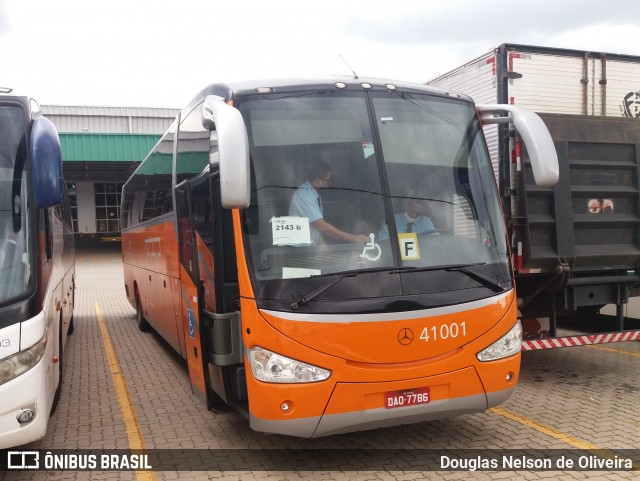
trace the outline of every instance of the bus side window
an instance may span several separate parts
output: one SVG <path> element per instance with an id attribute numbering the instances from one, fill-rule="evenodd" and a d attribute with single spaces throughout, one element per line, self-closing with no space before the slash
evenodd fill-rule
<path id="1" fill-rule="evenodd" d="M 51 259 L 52 255 L 52 233 L 50 217 L 49 209 L 40 209 L 40 218 L 41 234 L 43 238 L 44 246 L 44 250 L 45 256 L 43 260 L 43 264 L 47 262 Z"/>
<path id="2" fill-rule="evenodd" d="M 192 216 L 193 228 L 200 236 L 200 237 L 209 250 L 212 251 L 214 246 L 213 231 L 214 220 L 211 205 L 211 200 L 208 182 L 202 182 L 198 185 L 195 185 L 192 189 Z"/>
<path id="3" fill-rule="evenodd" d="M 67 227 L 72 228 L 71 214 L 70 207 L 68 191 L 65 184 L 63 191 L 62 215 L 63 220 Z"/>
<path id="4" fill-rule="evenodd" d="M 221 281 L 222 299 L 222 312 L 231 312 L 239 310 L 238 299 L 239 301 L 238 272 L 233 224 L 232 211 L 229 209 L 222 208 L 220 198 L 220 186 L 219 177 L 213 178 L 212 187 L 215 211 L 218 215 L 216 226 L 217 232 L 217 240 L 219 247 L 217 251 L 221 255 L 222 261 L 222 277 Z"/>

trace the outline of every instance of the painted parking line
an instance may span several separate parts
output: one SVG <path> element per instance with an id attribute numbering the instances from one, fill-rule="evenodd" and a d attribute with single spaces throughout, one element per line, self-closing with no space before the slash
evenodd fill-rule
<path id="1" fill-rule="evenodd" d="M 604 449 L 597 445 L 569 435 L 551 427 L 527 418 L 504 408 L 495 407 L 490 409 L 491 412 L 511 420 L 561 441 L 575 448 L 583 450 L 591 450 L 593 454 L 602 458 L 613 459 L 619 457 L 617 453 L 607 449 Z M 640 470 L 640 466 L 636 463 L 633 468 L 636 471 Z"/>
<path id="2" fill-rule="evenodd" d="M 101 311 L 99 303 L 96 302 L 95 307 L 99 325 L 101 332 L 109 366 L 126 432 L 130 450 L 144 450 L 146 447 L 139 423 L 131 399 L 128 388 L 113 346 L 110 339 Z M 155 473 L 148 471 L 136 471 L 136 479 L 139 481 L 156 481 Z"/>
<path id="3" fill-rule="evenodd" d="M 588 345 L 589 348 L 612 352 L 620 354 L 627 355 L 640 358 L 640 353 L 622 350 L 620 349 L 609 348 L 596 345 Z"/>
<path id="4" fill-rule="evenodd" d="M 489 410 L 494 413 L 536 430 L 542 433 L 564 442 L 578 449 L 595 450 L 600 450 L 600 447 L 591 443 L 579 439 L 557 430 L 551 427 L 537 422 L 503 408 L 494 407 Z"/>

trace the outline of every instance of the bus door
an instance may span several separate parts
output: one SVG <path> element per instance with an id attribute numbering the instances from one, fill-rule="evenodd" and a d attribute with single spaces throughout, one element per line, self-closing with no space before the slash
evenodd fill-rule
<path id="1" fill-rule="evenodd" d="M 191 225 L 189 199 L 189 185 L 186 181 L 176 187 L 175 192 L 180 260 L 180 295 L 182 302 L 182 327 L 184 334 L 186 353 L 185 357 L 187 361 L 192 391 L 203 403 L 208 404 L 207 397 L 206 382 L 204 372 L 201 348 L 199 305 L 198 273 L 196 256 L 195 237 Z"/>
<path id="2" fill-rule="evenodd" d="M 217 172 L 211 175 L 207 173 L 187 181 L 176 188 L 182 267 L 181 271 L 187 276 L 186 282 L 195 286 L 197 294 L 197 312 L 193 312 L 197 325 L 192 331 L 198 331 L 198 338 L 190 338 L 194 342 L 200 342 L 196 349 L 201 351 L 201 359 L 193 359 L 194 364 L 199 361 L 199 365 L 192 370 L 190 361 L 189 368 L 192 385 L 203 378 L 207 393 L 208 408 L 220 409 L 225 405 L 236 405 L 246 402 L 246 393 L 241 343 L 237 270 L 231 212 L 220 205 L 219 178 Z M 188 356 L 194 357 L 194 346 L 188 349 Z M 191 336 L 191 331 L 185 331 L 185 336 Z M 190 325 L 187 321 L 187 330 Z"/>

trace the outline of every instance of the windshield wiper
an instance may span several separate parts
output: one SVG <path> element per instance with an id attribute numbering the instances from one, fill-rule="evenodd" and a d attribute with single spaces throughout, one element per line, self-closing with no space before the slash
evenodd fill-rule
<path id="1" fill-rule="evenodd" d="M 337 278 L 307 294 L 302 296 L 297 300 L 290 304 L 291 309 L 296 310 L 327 290 L 331 287 L 347 277 L 355 277 L 361 274 L 366 273 L 390 271 L 388 272 L 397 271 L 397 267 L 379 267 L 377 268 L 368 268 L 350 271 L 342 274 Z M 328 274 L 323 274 L 312 276 L 310 277 L 323 277 L 337 274 L 335 273 L 326 273 Z"/>
<path id="2" fill-rule="evenodd" d="M 503 292 L 507 289 L 501 285 L 498 281 L 468 269 L 468 267 L 486 265 L 486 262 L 478 262 L 480 263 L 461 264 L 457 264 L 434 266 L 420 268 L 418 267 L 403 267 L 398 269 L 393 273 L 406 273 L 434 271 L 460 272 L 477 281 L 496 292 Z"/>
<path id="3" fill-rule="evenodd" d="M 445 265 L 425 267 L 389 267 L 369 268 L 351 271 L 341 274 L 337 278 L 305 295 L 301 295 L 296 301 L 292 302 L 290 306 L 292 310 L 296 310 L 305 305 L 318 296 L 339 282 L 348 277 L 355 277 L 363 273 L 383 272 L 387 271 L 389 274 L 406 273 L 433 271 L 461 272 L 496 292 L 503 292 L 507 289 L 499 284 L 500 283 L 490 278 L 467 269 L 469 267 L 486 265 L 486 261 L 477 263 Z M 310 277 L 323 277 L 337 274 L 335 273 L 328 273 Z"/>

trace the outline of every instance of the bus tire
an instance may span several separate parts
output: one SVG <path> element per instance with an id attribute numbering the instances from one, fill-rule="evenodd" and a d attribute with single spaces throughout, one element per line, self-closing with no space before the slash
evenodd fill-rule
<path id="1" fill-rule="evenodd" d="M 136 300 L 136 317 L 137 323 L 139 330 L 143 332 L 147 332 L 150 330 L 150 326 L 148 322 L 145 318 L 143 309 L 137 289 L 136 290 L 135 298 Z"/>

